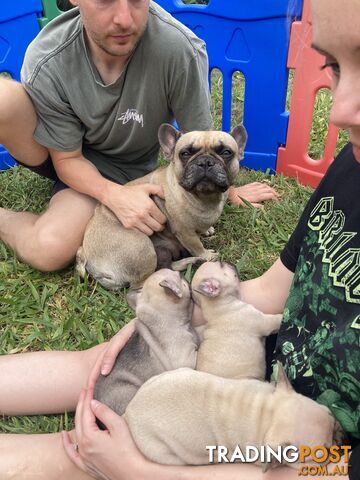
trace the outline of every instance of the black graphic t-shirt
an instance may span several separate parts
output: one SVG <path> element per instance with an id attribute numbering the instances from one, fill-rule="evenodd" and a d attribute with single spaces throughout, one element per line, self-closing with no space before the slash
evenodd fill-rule
<path id="1" fill-rule="evenodd" d="M 342 151 L 330 168 L 311 198 L 294 232 L 281 255 L 282 264 L 295 273 L 289 297 L 285 306 L 283 322 L 277 340 L 275 357 L 283 363 L 288 376 L 296 391 L 314 399 L 331 410 L 355 444 L 360 442 L 360 164 L 355 160 L 350 143 Z"/>

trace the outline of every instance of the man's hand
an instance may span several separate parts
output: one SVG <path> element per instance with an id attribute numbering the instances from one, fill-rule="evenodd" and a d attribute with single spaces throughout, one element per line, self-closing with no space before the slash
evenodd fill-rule
<path id="1" fill-rule="evenodd" d="M 95 364 L 90 373 L 88 381 L 87 388 L 94 389 L 96 381 L 101 372 L 102 375 L 108 375 L 111 371 L 114 365 L 116 359 L 119 353 L 127 342 L 133 333 L 135 329 L 135 323 L 133 319 L 126 325 L 115 335 L 111 339 L 105 347 L 103 351 L 99 356 Z"/>
<path id="2" fill-rule="evenodd" d="M 76 411 L 75 422 L 75 432 L 62 432 L 63 443 L 66 453 L 75 465 L 82 470 L 97 479 L 106 480 L 128 480 L 145 478 L 151 464 L 141 453 L 137 448 L 125 421 L 108 407 L 93 399 L 93 389 L 82 390 Z M 96 416 L 106 426 L 107 430 L 101 431 L 96 424 Z M 152 478 L 150 471 L 147 478 Z"/>
<path id="3" fill-rule="evenodd" d="M 231 204 L 237 206 L 247 206 L 242 200 L 243 198 L 250 203 L 256 208 L 263 208 L 262 202 L 266 200 L 276 200 L 279 198 L 279 194 L 272 188 L 264 183 L 258 182 L 254 182 L 240 187 L 230 187 L 228 197 Z"/>
<path id="4" fill-rule="evenodd" d="M 112 184 L 106 194 L 106 198 L 103 202 L 119 219 L 125 228 L 137 230 L 149 236 L 156 232 L 161 231 L 166 221 L 166 217 L 159 209 L 149 195 L 156 195 L 164 199 L 163 190 L 161 186 L 153 184 L 127 185 L 121 186 Z"/>

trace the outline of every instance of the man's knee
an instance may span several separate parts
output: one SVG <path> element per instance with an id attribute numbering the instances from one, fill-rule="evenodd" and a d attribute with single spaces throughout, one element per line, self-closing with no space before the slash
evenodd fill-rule
<path id="1" fill-rule="evenodd" d="M 45 272 L 49 272 L 63 269 L 72 263 L 74 259 L 81 242 L 76 238 L 67 236 L 57 228 L 51 225 L 45 225 L 36 231 L 36 239 L 34 243 L 37 252 L 34 252 L 34 259 L 33 266 L 39 270 Z"/>
<path id="2" fill-rule="evenodd" d="M 17 109 L 19 102 L 23 102 L 27 104 L 29 100 L 26 98 L 26 94 L 22 86 L 19 82 L 4 78 L 0 78 L 0 119 L 1 125 L 8 127 L 11 121 L 16 121 L 17 113 Z"/>
<path id="3" fill-rule="evenodd" d="M 34 140 L 33 136 L 37 123 L 37 116 L 32 102 L 22 85 L 18 82 L 0 77 L 0 143 L 4 145 L 11 155 L 24 164 L 33 166 L 42 164 L 48 156 L 48 150 L 44 147 L 40 145 Z"/>

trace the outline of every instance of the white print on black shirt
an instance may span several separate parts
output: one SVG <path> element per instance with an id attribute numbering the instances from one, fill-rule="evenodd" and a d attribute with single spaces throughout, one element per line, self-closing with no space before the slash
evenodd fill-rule
<path id="1" fill-rule="evenodd" d="M 127 111 L 121 114 L 118 120 L 122 121 L 123 126 L 124 125 L 126 124 L 130 121 L 135 121 L 139 123 L 143 128 L 144 124 L 143 114 L 137 113 L 139 112 L 135 109 L 127 109 Z"/>
<path id="2" fill-rule="evenodd" d="M 332 279 L 335 286 L 340 286 L 344 288 L 347 302 L 360 304 L 360 248 L 345 248 L 345 245 L 353 239 L 358 233 L 345 231 L 345 214 L 340 210 L 334 210 L 334 197 L 322 197 L 309 216 L 308 227 L 314 231 L 318 231 L 318 241 L 320 248 L 323 252 L 322 258 L 323 262 L 329 264 L 329 274 Z"/>

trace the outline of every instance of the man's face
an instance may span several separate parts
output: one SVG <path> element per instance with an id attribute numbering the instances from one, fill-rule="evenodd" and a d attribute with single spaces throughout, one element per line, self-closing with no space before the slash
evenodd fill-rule
<path id="1" fill-rule="evenodd" d="M 84 26 L 91 48 L 95 51 L 97 55 L 116 57 L 127 57 L 132 53 L 143 33 L 146 27 L 149 9 L 149 0 L 72 0 L 73 4 L 79 7 Z"/>
<path id="2" fill-rule="evenodd" d="M 332 74 L 332 82 L 333 104 L 331 114 L 331 121 L 340 128 L 346 129 L 349 133 L 350 139 L 354 146 L 353 150 L 356 159 L 360 164 L 360 27 L 360 0 L 312 0 L 313 30 L 313 43 L 316 50 L 325 55 L 325 62 Z"/>

